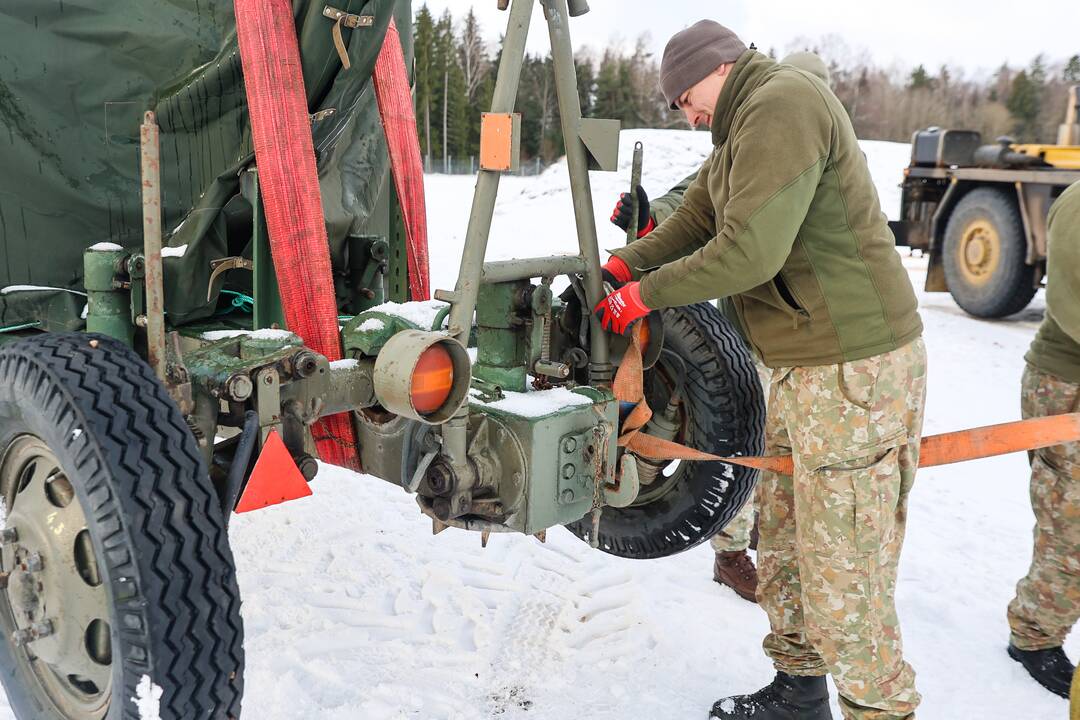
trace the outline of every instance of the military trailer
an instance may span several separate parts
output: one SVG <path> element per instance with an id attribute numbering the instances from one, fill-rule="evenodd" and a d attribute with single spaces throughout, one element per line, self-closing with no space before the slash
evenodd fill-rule
<path id="1" fill-rule="evenodd" d="M 929 253 L 929 266 L 925 286 L 926 291 L 950 292 L 959 306 L 975 317 L 998 318 L 1017 313 L 1028 305 L 1045 278 L 1047 213 L 1054 200 L 1071 184 L 1080 181 L 1080 85 L 1070 90 L 1068 112 L 1056 145 L 1019 144 L 1005 136 L 993 144 L 984 144 L 980 132 L 938 128 L 920 130 L 913 134 L 911 163 L 904 171 L 900 220 L 890 223 L 899 244 Z"/>
<path id="2" fill-rule="evenodd" d="M 484 120 L 482 161 L 456 287 L 429 293 L 423 184 L 409 86 L 411 9 L 409 0 L 238 0 L 234 2 L 98 0 L 9 0 L 0 13 L 0 338 L 0 668 L 9 703 L 20 720 L 90 720 L 140 717 L 137 699 L 150 697 L 161 718 L 239 718 L 244 678 L 243 629 L 228 518 L 318 492 L 319 462 L 350 466 L 412 493 L 433 529 L 536 535 L 560 525 L 601 551 L 628 558 L 661 558 L 693 547 L 724 527 L 749 497 L 756 471 L 724 462 L 647 457 L 626 451 L 626 419 L 652 409 L 644 433 L 721 457 L 761 453 L 764 401 L 747 349 L 717 309 L 705 304 L 654 312 L 630 340 L 603 333 L 591 311 L 604 295 L 588 171 L 616 169 L 618 123 L 581 117 L 570 32 L 571 18 L 589 11 L 584 0 L 540 0 L 551 41 L 577 230 L 577 253 L 499 262 L 484 261 L 499 180 L 519 156 L 514 105 L 535 0 L 499 0 L 509 19 L 491 111 Z M 639 388 L 628 396 L 617 378 Z"/>

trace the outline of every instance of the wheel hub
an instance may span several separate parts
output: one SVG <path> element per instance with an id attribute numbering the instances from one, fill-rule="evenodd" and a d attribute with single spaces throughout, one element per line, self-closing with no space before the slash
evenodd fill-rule
<path id="1" fill-rule="evenodd" d="M 55 455 L 38 439 L 25 435 L 11 445 L 0 463 L 0 485 L 9 508 L 0 551 L 0 562 L 7 573 L 7 587 L 0 594 L 0 611 L 6 604 L 18 661 L 26 662 L 58 709 L 68 718 L 101 718 L 107 708 L 111 689 L 112 661 L 109 607 L 87 528 L 85 515 L 70 483 Z"/>
<path id="2" fill-rule="evenodd" d="M 987 220 L 976 220 L 968 225 L 963 232 L 959 249 L 960 268 L 966 280 L 971 284 L 980 285 L 988 282 L 996 269 L 1000 260 L 1001 252 L 1000 238 L 995 227 Z"/>

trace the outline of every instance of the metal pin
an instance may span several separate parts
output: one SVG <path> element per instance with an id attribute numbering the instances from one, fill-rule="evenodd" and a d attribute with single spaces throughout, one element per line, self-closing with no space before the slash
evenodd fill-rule
<path id="1" fill-rule="evenodd" d="M 432 534 L 437 535 L 447 529 L 449 526 L 434 518 L 432 520 Z"/>
<path id="2" fill-rule="evenodd" d="M 482 549 L 487 547 L 490 535 L 490 530 L 483 530 L 481 533 L 481 539 Z"/>
<path id="3" fill-rule="evenodd" d="M 535 534 L 534 537 L 542 543 L 546 543 L 546 529 Z"/>
<path id="4" fill-rule="evenodd" d="M 52 620 L 45 620 L 45 621 L 33 624 L 29 627 L 15 631 L 12 635 L 13 641 L 16 646 L 22 647 L 32 642 L 49 636 L 53 634 L 55 630 Z"/>

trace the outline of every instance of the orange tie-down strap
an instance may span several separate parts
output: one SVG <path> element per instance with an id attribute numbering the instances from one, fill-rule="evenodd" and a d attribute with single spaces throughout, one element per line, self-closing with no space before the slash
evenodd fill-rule
<path id="1" fill-rule="evenodd" d="M 929 436 L 922 439 L 919 466 L 928 467 L 1048 447 L 1080 440 L 1080 412 L 1037 418 Z M 613 386 L 614 394 L 619 401 L 637 404 L 623 423 L 618 445 L 636 454 L 658 460 L 682 460 L 719 461 L 789 475 L 794 471 L 793 456 L 773 456 L 722 457 L 698 451 L 677 443 L 650 436 L 642 431 L 653 414 L 643 395 L 643 365 L 637 334 L 634 338 L 619 367 Z"/>

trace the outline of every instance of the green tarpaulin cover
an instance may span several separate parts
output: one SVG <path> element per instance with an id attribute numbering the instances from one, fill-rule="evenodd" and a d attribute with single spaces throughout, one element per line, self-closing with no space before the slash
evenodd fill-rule
<path id="1" fill-rule="evenodd" d="M 98 242 L 113 242 L 134 250 L 142 247 L 138 128 L 146 110 L 155 109 L 161 128 L 163 226 L 166 232 L 166 312 L 174 325 L 212 315 L 217 300 L 205 302 L 211 259 L 250 253 L 252 205 L 241 193 L 240 175 L 254 164 L 232 2 L 216 0 L 5 0 L 0 9 L 0 327 L 37 322 L 50 331 L 82 326 L 82 252 Z M 390 232 L 391 195 L 386 148 L 370 75 L 392 14 L 402 32 L 407 63 L 412 61 L 411 0 L 333 0 L 330 5 L 345 12 L 375 16 L 374 27 L 342 30 L 353 68 L 344 71 L 332 40 L 333 21 L 323 16 L 324 2 L 293 1 L 310 111 L 335 110 L 312 125 L 334 269 L 343 268 L 347 235 L 386 235 Z M 231 283 L 250 283 L 241 270 L 230 273 Z"/>

